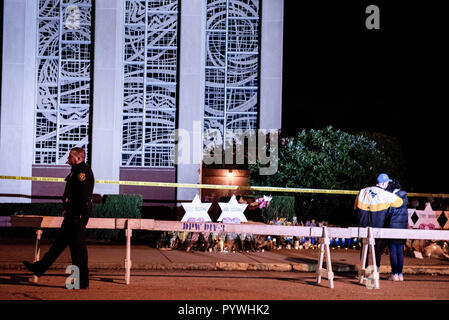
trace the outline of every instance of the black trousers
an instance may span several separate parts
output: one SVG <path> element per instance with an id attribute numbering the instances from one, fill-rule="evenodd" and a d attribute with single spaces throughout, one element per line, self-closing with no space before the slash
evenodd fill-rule
<path id="1" fill-rule="evenodd" d="M 79 220 L 73 217 L 66 217 L 63 221 L 60 231 L 55 241 L 42 259 L 35 263 L 36 267 L 43 273 L 49 268 L 64 250 L 69 245 L 72 261 L 72 265 L 78 266 L 80 273 L 80 287 L 89 287 L 88 264 L 88 255 L 86 243 L 86 225 Z"/>

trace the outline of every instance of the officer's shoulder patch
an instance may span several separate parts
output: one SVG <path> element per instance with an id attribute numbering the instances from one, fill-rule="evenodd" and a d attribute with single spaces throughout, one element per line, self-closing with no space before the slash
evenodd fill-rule
<path id="1" fill-rule="evenodd" d="M 78 181 L 85 181 L 86 177 L 85 173 L 79 173 L 77 179 L 78 177 Z"/>

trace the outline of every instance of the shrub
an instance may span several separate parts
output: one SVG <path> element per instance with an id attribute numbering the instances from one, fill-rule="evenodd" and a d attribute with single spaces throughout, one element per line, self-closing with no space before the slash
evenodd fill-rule
<path id="1" fill-rule="evenodd" d="M 53 216 L 61 216 L 63 209 L 62 203 L 0 203 L 0 216 L 21 215 L 30 215 Z M 35 237 L 35 230 L 28 228 L 0 228 L 0 236 L 7 238 L 16 238 L 25 237 L 23 238 Z M 53 238 L 57 235 L 58 231 L 57 229 L 45 229 L 43 235 L 46 239 Z"/>
<path id="2" fill-rule="evenodd" d="M 0 203 L 0 216 L 7 216 L 16 214 L 21 215 L 37 215 L 56 216 L 61 216 L 63 209 L 62 203 Z"/>
<path id="3" fill-rule="evenodd" d="M 129 218 L 140 219 L 141 215 L 142 195 L 114 194 L 112 195 L 104 195 L 102 203 L 95 204 L 93 208 L 92 217 L 97 218 Z M 91 229 L 88 229 L 88 237 L 100 240 L 115 240 L 124 239 L 124 230 Z"/>
<path id="4" fill-rule="evenodd" d="M 266 222 L 273 220 L 277 218 L 284 218 L 288 221 L 292 221 L 292 219 L 295 214 L 295 200 L 294 196 L 273 196 L 268 207 L 262 209 L 262 217 L 265 223 Z"/>
<path id="5" fill-rule="evenodd" d="M 122 195 L 104 195 L 102 203 L 94 203 L 91 216 L 95 218 L 131 218 L 140 219 L 141 215 L 142 195 L 130 195 L 124 194 Z M 27 215 L 56 216 L 62 216 L 63 207 L 61 203 L 0 203 L 0 215 L 5 216 L 16 214 Z M 124 238 L 124 230 L 88 229 L 87 232 L 88 239 L 105 240 L 116 240 Z M 29 230 L 24 230 L 30 228 L 0 228 L 0 236 L 9 237 L 27 237 L 34 233 Z M 57 236 L 58 229 L 44 229 L 44 237 L 51 238 Z"/>
<path id="6" fill-rule="evenodd" d="M 278 171 L 272 175 L 259 175 L 259 164 L 250 166 L 250 173 L 249 184 L 253 186 L 264 186 L 326 189 L 357 190 L 375 184 L 377 175 L 382 172 L 386 172 L 392 177 L 403 177 L 404 166 L 392 166 L 392 163 L 403 163 L 399 147 L 396 153 L 390 152 L 393 143 L 383 135 L 371 135 L 376 138 L 370 138 L 365 134 L 352 134 L 330 127 L 320 130 L 302 130 L 293 137 L 283 138 L 280 144 L 278 154 L 279 158 Z M 295 193 L 295 210 L 299 222 L 314 219 L 318 221 L 327 221 L 342 225 L 355 223 L 355 214 L 352 207 L 356 196 L 343 195 L 300 193 Z"/>

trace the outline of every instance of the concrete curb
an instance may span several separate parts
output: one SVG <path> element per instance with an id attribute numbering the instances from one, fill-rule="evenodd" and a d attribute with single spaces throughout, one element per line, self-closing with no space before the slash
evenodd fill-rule
<path id="1" fill-rule="evenodd" d="M 158 264 L 134 264 L 131 270 L 182 270 L 217 271 L 267 271 L 290 272 L 316 272 L 317 264 L 309 263 L 254 263 L 232 262 L 218 262 L 214 263 L 180 263 Z M 410 274 L 447 275 L 449 275 L 449 268 L 444 266 L 404 266 L 403 274 Z M 89 265 L 89 270 L 124 270 L 124 263 L 119 264 L 109 263 L 94 263 Z M 335 273 L 358 273 L 359 266 L 351 265 L 336 264 L 331 267 Z M 0 263 L 0 270 L 27 270 L 22 263 Z M 55 263 L 49 270 L 65 270 L 68 264 Z M 380 274 L 389 274 L 392 269 L 388 266 L 380 266 Z"/>

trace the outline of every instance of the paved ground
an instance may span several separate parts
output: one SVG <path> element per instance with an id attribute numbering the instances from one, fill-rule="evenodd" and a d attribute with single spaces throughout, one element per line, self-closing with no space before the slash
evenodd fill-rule
<path id="1" fill-rule="evenodd" d="M 182 250 L 171 250 L 157 249 L 142 245 L 133 245 L 131 283 L 126 285 L 124 279 L 125 245 L 88 244 L 91 287 L 88 291 L 74 291 L 65 289 L 65 281 L 68 274 L 64 273 L 66 267 L 72 263 L 68 249 L 61 255 L 47 274 L 40 278 L 38 283 L 33 283 L 31 274 L 23 268 L 21 261 L 26 259 L 32 261 L 34 254 L 34 240 L 12 241 L 8 239 L 0 239 L 0 299 L 11 300 L 79 300 L 140 299 L 163 300 L 242 300 L 246 299 L 257 300 L 335 299 L 340 300 L 350 299 L 361 300 L 419 299 L 428 300 L 449 299 L 449 260 L 431 258 L 419 259 L 406 257 L 404 271 L 406 282 L 392 282 L 387 280 L 390 269 L 388 255 L 382 256 L 380 289 L 369 289 L 357 283 L 356 275 L 360 262 L 360 251 L 351 249 L 331 249 L 333 270 L 337 276 L 334 281 L 335 289 L 329 289 L 327 280 L 323 279 L 321 286 L 316 285 L 315 273 L 318 257 L 318 250 L 274 250 L 262 252 L 241 252 L 231 253 L 209 252 L 186 252 Z M 41 256 L 48 250 L 50 243 L 42 243 Z"/>
<path id="2" fill-rule="evenodd" d="M 354 274 L 349 273 L 337 274 L 334 283 L 334 289 L 329 289 L 327 280 L 323 280 L 321 285 L 316 285 L 314 273 L 298 272 L 222 271 L 161 270 L 147 271 L 134 271 L 130 285 L 125 284 L 123 274 L 117 271 L 101 270 L 92 271 L 90 279 L 91 285 L 89 290 L 69 290 L 65 288 L 66 274 L 62 271 L 54 271 L 41 278 L 37 284 L 33 283 L 29 273 L 5 270 L 0 272 L 0 299 L 5 300 L 189 300 L 333 300 L 449 300 L 449 276 L 407 275 L 404 282 L 394 282 L 386 280 L 386 276 L 381 276 L 380 289 L 370 289 L 358 283 Z"/>
<path id="3" fill-rule="evenodd" d="M 259 252 L 233 252 L 229 253 L 196 251 L 191 253 L 183 250 L 171 250 L 151 248 L 144 245 L 133 245 L 131 251 L 132 266 L 133 270 L 235 270 L 307 271 L 312 272 L 316 270 L 319 252 L 311 249 L 293 250 L 284 249 Z M 35 244 L 33 239 L 13 241 L 6 239 L 0 239 L 0 269 L 23 270 L 22 260 L 32 261 L 34 257 Z M 89 268 L 94 269 L 123 270 L 126 250 L 124 245 L 88 244 L 89 260 Z M 449 260 L 433 258 L 418 259 L 406 256 L 404 266 L 404 274 L 415 274 L 419 273 L 449 275 Z M 360 264 L 360 251 L 352 249 L 331 249 L 331 255 L 334 272 L 356 272 Z M 72 262 L 67 248 L 50 269 L 63 270 Z M 380 272 L 385 273 L 390 272 L 389 256 L 385 253 L 382 258 Z M 41 258 L 52 242 L 43 242 L 41 246 Z"/>

